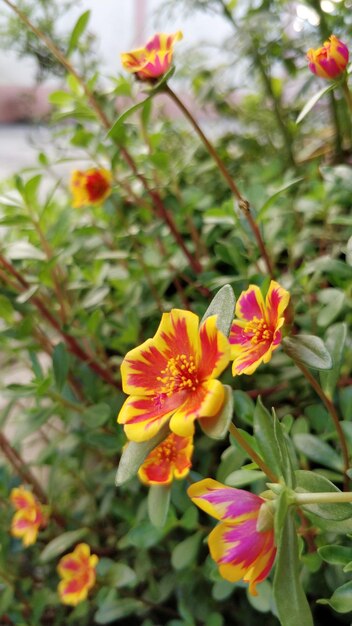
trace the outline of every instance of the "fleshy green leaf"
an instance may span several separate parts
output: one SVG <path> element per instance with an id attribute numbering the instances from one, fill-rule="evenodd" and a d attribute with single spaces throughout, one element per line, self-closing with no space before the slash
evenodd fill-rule
<path id="1" fill-rule="evenodd" d="M 328 467 L 342 472 L 344 468 L 342 459 L 330 445 L 316 436 L 308 433 L 307 434 L 301 433 L 303 434 L 297 434 L 293 436 L 293 441 L 297 450 L 311 460 L 322 465 L 324 467 Z"/>
<path id="2" fill-rule="evenodd" d="M 74 51 L 77 46 L 79 40 L 82 35 L 86 29 L 90 18 L 90 10 L 87 10 L 79 17 L 72 31 L 68 45 L 67 56 L 68 56 Z"/>
<path id="3" fill-rule="evenodd" d="M 271 206 L 280 195 L 285 192 L 293 186 L 304 180 L 301 176 L 292 180 L 288 182 L 283 185 L 278 189 L 269 197 L 258 211 L 257 218 L 262 218 L 262 217 L 270 206 Z"/>
<path id="4" fill-rule="evenodd" d="M 299 470 L 295 471 L 297 483 L 297 492 L 340 492 L 340 490 L 331 482 L 326 478 L 315 472 L 303 470 Z M 308 511 L 316 516 L 324 519 L 324 520 L 344 521 L 352 518 L 352 504 L 346 503 L 330 503 L 326 504 L 314 504 L 304 505 L 304 510 Z"/>
<path id="5" fill-rule="evenodd" d="M 198 420 L 203 432 L 209 437 L 213 439 L 222 439 L 227 435 L 229 426 L 233 416 L 233 398 L 232 389 L 229 385 L 224 385 L 225 393 L 225 399 L 222 407 L 220 411 L 216 416 L 209 418 L 203 418 Z"/>
<path id="6" fill-rule="evenodd" d="M 56 385 L 58 390 L 61 391 L 66 381 L 69 369 L 69 355 L 67 351 L 64 343 L 60 342 L 54 348 L 52 357 L 53 363 L 53 368 Z"/>
<path id="7" fill-rule="evenodd" d="M 39 556 L 39 560 L 43 563 L 47 562 L 55 558 L 60 555 L 64 552 L 74 544 L 81 540 L 88 532 L 88 528 L 83 528 L 73 531 L 69 531 L 61 534 L 46 545 L 44 549 Z"/>
<path id="8" fill-rule="evenodd" d="M 254 430 L 255 438 L 258 444 L 261 455 L 266 463 L 278 478 L 283 475 L 280 455 L 274 430 L 273 418 L 264 406 L 260 398 L 258 398 L 254 414 Z"/>
<path id="9" fill-rule="evenodd" d="M 296 124 L 299 124 L 306 116 L 315 105 L 321 97 L 331 91 L 336 87 L 336 83 L 334 82 L 323 88 L 309 99 L 298 116 L 296 120 Z"/>
<path id="10" fill-rule="evenodd" d="M 236 301 L 232 287 L 229 285 L 224 285 L 217 293 L 211 302 L 204 315 L 201 321 L 202 324 L 209 316 L 217 315 L 217 320 L 216 324 L 218 329 L 228 338 L 234 317 L 234 313 Z"/>
<path id="11" fill-rule="evenodd" d="M 332 360 L 330 354 L 321 338 L 311 335 L 303 335 L 303 334 L 284 338 L 282 343 L 285 351 L 294 361 L 297 361 L 312 368 L 320 370 L 328 370 L 332 368 Z"/>
<path id="12" fill-rule="evenodd" d="M 343 354 L 347 333 L 347 327 L 346 323 L 338 323 L 329 328 L 326 333 L 326 346 L 331 355 L 333 365 L 331 370 L 327 372 L 320 372 L 320 380 L 324 391 L 329 398 L 332 399 L 340 373 L 340 371 Z"/>
<path id="13" fill-rule="evenodd" d="M 277 552 L 273 590 L 281 626 L 314 626 L 312 617 L 309 605 L 300 580 L 297 533 L 294 522 L 292 513 L 289 511 L 282 531 Z"/>
<path id="14" fill-rule="evenodd" d="M 343 546 L 339 545 L 326 545 L 318 548 L 318 552 L 321 558 L 328 563 L 335 565 L 347 565 L 352 559 L 352 547 Z"/>
<path id="15" fill-rule="evenodd" d="M 261 471 L 256 470 L 252 470 L 240 469 L 232 472 L 227 476 L 225 480 L 225 484 L 234 487 L 238 488 L 266 478 L 265 474 Z"/>
<path id="16" fill-rule="evenodd" d="M 178 543 L 172 552 L 171 559 L 172 566 L 177 570 L 180 570 L 191 566 L 196 557 L 200 543 L 203 533 L 198 531 L 198 532 Z"/>
<path id="17" fill-rule="evenodd" d="M 337 588 L 329 600 L 323 599 L 317 600 L 317 603 L 322 604 L 326 604 L 330 605 L 333 609 L 339 613 L 347 613 L 352 611 L 352 580 Z"/>
<path id="18" fill-rule="evenodd" d="M 169 432 L 168 425 L 165 425 L 159 432 L 159 433 L 149 440 L 144 442 L 139 443 L 131 441 L 127 443 L 123 450 L 117 471 L 115 481 L 116 487 L 121 485 L 135 476 L 140 466 L 151 451 L 163 440 L 168 436 Z"/>
<path id="19" fill-rule="evenodd" d="M 164 527 L 169 507 L 171 490 L 170 492 L 171 485 L 152 485 L 149 487 L 148 498 L 148 513 L 151 523 L 156 527 Z"/>
<path id="20" fill-rule="evenodd" d="M 118 117 L 109 131 L 108 136 L 114 139 L 119 136 L 120 127 L 131 115 L 146 105 L 153 96 L 149 95 L 148 97 L 134 105 L 125 111 Z"/>
<path id="21" fill-rule="evenodd" d="M 94 429 L 99 427 L 106 423 L 110 417 L 111 411 L 110 406 L 105 403 L 100 403 L 90 407 L 81 414 L 82 421 L 86 427 Z"/>

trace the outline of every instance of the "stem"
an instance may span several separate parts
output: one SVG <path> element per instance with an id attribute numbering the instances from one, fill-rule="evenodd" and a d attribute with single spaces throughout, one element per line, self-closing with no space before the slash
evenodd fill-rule
<path id="1" fill-rule="evenodd" d="M 270 482 L 277 483 L 278 479 L 274 473 L 270 469 L 266 464 L 245 439 L 235 425 L 231 422 L 229 426 L 229 430 L 231 434 L 242 448 L 249 456 L 267 476 Z"/>
<path id="2" fill-rule="evenodd" d="M 259 229 L 250 211 L 249 203 L 242 195 L 239 189 L 227 169 L 225 164 L 214 147 L 203 132 L 195 118 L 183 102 L 179 98 L 173 90 L 167 84 L 163 87 L 163 91 L 171 98 L 191 124 L 202 141 L 208 152 L 215 162 L 219 170 L 226 181 L 232 193 L 237 200 L 240 208 L 246 218 L 256 240 L 261 253 L 265 261 L 269 274 L 273 279 L 273 269 L 271 261 L 267 251 Z"/>
<path id="3" fill-rule="evenodd" d="M 33 488 L 34 493 L 43 504 L 47 504 L 47 498 L 45 493 L 36 478 L 29 469 L 19 453 L 13 447 L 5 435 L 0 432 L 0 448 L 4 455 L 20 477 L 24 482 L 30 484 Z"/>
<path id="4" fill-rule="evenodd" d="M 76 80 L 81 87 L 91 107 L 105 130 L 109 131 L 112 125 L 97 101 L 94 95 L 90 90 L 84 80 L 61 51 L 48 36 L 32 24 L 28 17 L 9 0 L 3 0 L 17 15 L 22 22 L 43 42 L 53 55 Z M 201 273 L 202 267 L 199 261 L 193 257 L 187 248 L 184 242 L 181 234 L 178 230 L 171 215 L 166 208 L 158 192 L 151 189 L 145 177 L 139 173 L 135 162 L 125 147 L 115 140 L 114 141 L 120 151 L 121 155 L 132 171 L 139 180 L 150 197 L 157 212 L 164 220 L 168 226 L 177 243 L 187 258 L 193 270 L 196 274 Z"/>
<path id="5" fill-rule="evenodd" d="M 301 506 L 309 504 L 341 503 L 352 503 L 352 492 L 331 492 L 313 493 L 294 493 L 294 504 Z"/>
<path id="6" fill-rule="evenodd" d="M 349 479 L 346 473 L 349 468 L 349 455 L 346 441 L 335 406 L 325 393 L 318 382 L 308 369 L 301 363 L 297 361 L 295 361 L 297 367 L 301 370 L 303 374 L 324 404 L 328 411 L 334 423 L 343 456 L 344 470 L 344 487 L 345 491 L 348 489 Z"/>
<path id="7" fill-rule="evenodd" d="M 347 82 L 347 78 L 345 78 L 341 86 L 350 112 L 352 113 L 352 95 Z"/>

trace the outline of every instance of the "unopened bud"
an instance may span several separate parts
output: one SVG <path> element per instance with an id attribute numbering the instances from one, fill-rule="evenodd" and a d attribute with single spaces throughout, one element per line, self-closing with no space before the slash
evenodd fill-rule
<path id="1" fill-rule="evenodd" d="M 274 503 L 269 501 L 265 501 L 261 507 L 260 507 L 257 520 L 256 529 L 259 532 L 264 532 L 272 529 L 274 525 Z"/>

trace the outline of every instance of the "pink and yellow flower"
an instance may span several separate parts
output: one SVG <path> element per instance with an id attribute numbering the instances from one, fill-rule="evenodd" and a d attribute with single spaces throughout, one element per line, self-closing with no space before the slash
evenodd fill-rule
<path id="1" fill-rule="evenodd" d="M 170 69 L 172 61 L 174 43 L 182 39 L 183 35 L 180 30 L 175 33 L 170 35 L 163 33 L 157 33 L 149 40 L 144 48 L 137 49 L 121 54 L 122 66 L 131 73 L 135 73 L 140 80 L 154 80 L 160 78 Z"/>
<path id="2" fill-rule="evenodd" d="M 246 491 L 228 487 L 212 479 L 205 479 L 192 485 L 188 490 L 188 494 L 195 504 L 207 513 L 221 521 L 210 534 L 208 540 L 211 555 L 218 565 L 221 576 L 231 582 L 236 582 L 242 579 L 249 584 L 249 592 L 253 595 L 257 595 L 256 585 L 264 580 L 269 574 L 275 559 L 276 549 L 274 543 L 274 532 L 272 528 L 261 531 L 257 528 L 259 512 L 265 500 L 258 496 Z"/>
<path id="3" fill-rule="evenodd" d="M 44 509 L 32 492 L 26 490 L 24 486 L 12 489 L 10 496 L 10 500 L 12 504 L 17 510 L 13 517 L 11 525 L 11 534 L 15 537 L 21 539 L 24 546 L 27 547 L 35 543 L 40 528 L 45 527 L 48 521 L 48 517 Z"/>
<path id="4" fill-rule="evenodd" d="M 194 432 L 194 421 L 198 419 L 216 418 L 225 400 L 225 390 L 223 385 L 216 379 L 228 365 L 230 357 L 230 347 L 227 337 L 218 330 L 216 324 L 216 316 L 209 317 L 199 326 L 199 317 L 190 311 L 174 309 L 170 312 L 163 314 L 161 322 L 155 336 L 129 352 L 126 356 L 121 366 L 122 386 L 125 393 L 131 394 L 122 407 L 118 419 L 119 424 L 123 424 L 128 439 L 138 442 L 146 441 L 156 435 L 163 425 L 169 422 L 170 430 L 181 437 L 191 437 Z"/>
<path id="5" fill-rule="evenodd" d="M 101 168 L 92 168 L 85 171 L 75 170 L 72 173 L 70 183 L 70 189 L 73 196 L 73 201 L 72 206 L 75 208 L 80 208 L 89 205 L 100 205 L 111 193 L 112 175 L 108 170 Z"/>
<path id="6" fill-rule="evenodd" d="M 143 483 L 149 485 L 167 485 L 171 483 L 173 479 L 182 479 L 188 474 L 192 464 L 191 461 L 193 450 L 193 437 L 181 437 L 172 433 L 154 449 L 149 454 L 139 469 L 138 476 Z"/>
<path id="7" fill-rule="evenodd" d="M 59 574 L 62 579 L 58 586 L 58 592 L 62 603 L 68 605 L 75 606 L 87 598 L 89 590 L 94 586 L 96 579 L 96 568 L 99 558 L 95 555 L 90 553 L 90 548 L 86 543 L 81 543 L 76 546 L 73 552 L 66 555 L 60 559 L 57 569 Z"/>
<path id="8" fill-rule="evenodd" d="M 311 72 L 320 77 L 328 79 L 335 79 L 341 75 L 346 69 L 349 58 L 349 51 L 346 45 L 338 39 L 335 35 L 331 35 L 328 41 L 325 42 L 323 46 L 317 49 L 309 49 L 307 53 L 307 58 L 309 62 L 309 68 Z"/>
<path id="9" fill-rule="evenodd" d="M 231 329 L 229 339 L 231 346 L 231 358 L 234 359 L 232 371 L 234 376 L 240 374 L 252 374 L 262 362 L 266 363 L 270 361 L 273 351 L 279 347 L 282 339 L 281 329 L 285 321 L 283 314 L 289 303 L 290 294 L 275 281 L 271 281 L 266 297 L 265 302 L 259 287 L 251 284 L 248 289 L 241 293 L 236 305 L 235 315 L 238 319 L 234 320 Z"/>

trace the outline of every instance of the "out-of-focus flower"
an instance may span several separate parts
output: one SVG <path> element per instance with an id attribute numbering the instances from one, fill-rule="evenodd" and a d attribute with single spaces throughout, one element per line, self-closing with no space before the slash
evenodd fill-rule
<path id="1" fill-rule="evenodd" d="M 70 183 L 70 189 L 73 196 L 73 201 L 72 205 L 75 209 L 89 205 L 100 205 L 111 193 L 112 176 L 110 171 L 102 168 L 93 168 L 85 171 L 75 170 L 72 173 Z"/>
<path id="2" fill-rule="evenodd" d="M 231 329 L 229 339 L 231 346 L 231 358 L 234 359 L 232 371 L 233 375 L 244 374 L 252 374 L 262 362 L 267 363 L 271 359 L 273 350 L 277 349 L 282 339 L 281 329 L 285 321 L 283 314 L 289 303 L 290 294 L 275 281 L 271 281 L 266 297 L 265 303 L 259 287 L 251 284 L 246 291 L 242 292 L 237 302 L 235 314 L 238 319 L 234 320 Z"/>
<path id="3" fill-rule="evenodd" d="M 166 485 L 171 483 L 173 479 L 182 479 L 187 475 L 192 465 L 191 460 L 193 449 L 193 437 L 181 437 L 172 433 L 154 449 L 149 454 L 139 469 L 138 476 L 143 483 L 149 485 Z"/>
<path id="4" fill-rule="evenodd" d="M 121 54 L 122 66 L 131 73 L 135 73 L 140 80 L 154 80 L 160 78 L 170 69 L 172 61 L 174 43 L 182 39 L 183 35 L 180 30 L 175 33 L 170 35 L 163 33 L 157 33 L 149 40 L 144 48 L 137 49 Z"/>
<path id="5" fill-rule="evenodd" d="M 15 537 L 21 539 L 24 546 L 27 547 L 35 543 L 39 529 L 43 527 L 47 524 L 48 518 L 44 508 L 31 491 L 26 490 L 24 486 L 12 489 L 10 496 L 10 500 L 12 504 L 17 510 L 13 517 L 11 525 L 11 534 Z"/>
<path id="6" fill-rule="evenodd" d="M 308 49 L 307 56 L 309 63 L 309 69 L 317 76 L 328 79 L 335 79 L 341 75 L 345 70 L 347 66 L 349 58 L 349 52 L 347 46 L 334 35 L 331 35 L 328 41 L 324 42 L 323 46 L 317 49 Z"/>
<path id="7" fill-rule="evenodd" d="M 155 336 L 129 352 L 124 359 L 121 368 L 122 383 L 124 392 L 131 395 L 124 403 L 118 417 L 118 423 L 123 424 L 128 439 L 139 442 L 151 439 L 168 421 L 172 432 L 182 437 L 192 436 L 194 432 L 194 420 L 199 419 L 216 418 L 225 400 L 225 390 L 223 385 L 216 379 L 228 365 L 230 356 L 230 347 L 227 337 L 216 328 L 216 316 L 208 317 L 199 328 L 199 317 L 190 311 L 174 309 L 170 312 L 163 314 L 161 322 Z"/>
<path id="8" fill-rule="evenodd" d="M 86 599 L 89 591 L 94 586 L 96 579 L 96 568 L 99 558 L 95 555 L 90 553 L 90 548 L 86 543 L 81 543 L 76 546 L 73 552 L 66 555 L 60 559 L 57 569 L 59 574 L 62 579 L 58 586 L 58 592 L 62 603 L 68 605 L 75 606 Z"/>
<path id="9" fill-rule="evenodd" d="M 274 543 L 274 534 L 273 527 L 262 531 L 257 528 L 258 517 L 261 508 L 266 502 L 263 498 L 246 491 L 228 487 L 212 479 L 205 479 L 192 485 L 188 490 L 188 494 L 195 504 L 212 516 L 221 521 L 210 534 L 208 540 L 211 555 L 218 565 L 220 574 L 227 580 L 231 582 L 236 582 L 242 579 L 249 584 L 249 592 L 253 595 L 257 595 L 256 585 L 264 580 L 269 574 L 275 558 L 276 550 Z"/>

